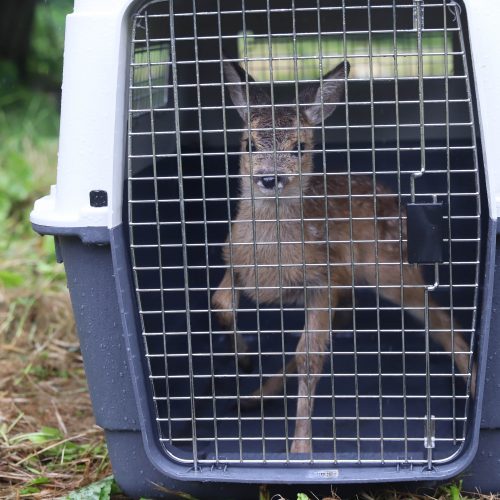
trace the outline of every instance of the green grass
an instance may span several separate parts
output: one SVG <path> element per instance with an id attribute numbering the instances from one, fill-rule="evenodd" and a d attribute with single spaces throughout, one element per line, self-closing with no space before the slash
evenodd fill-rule
<path id="1" fill-rule="evenodd" d="M 16 288 L 33 281 L 34 275 L 50 278 L 61 277 L 61 270 L 55 266 L 53 243 L 48 239 L 41 239 L 34 234 L 29 223 L 29 215 L 35 199 L 47 193 L 50 185 L 55 179 L 59 115 L 56 97 L 40 92 L 18 87 L 0 96 L 0 135 L 3 139 L 0 148 L 0 220 L 0 232 L 3 236 L 0 240 L 0 252 L 4 258 L 0 262 L 0 283 L 9 288 Z"/>
<path id="2" fill-rule="evenodd" d="M 72 0 L 50 0 L 39 4 L 35 12 L 34 26 L 31 40 L 32 46 L 28 62 L 28 81 L 21 86 L 14 64 L 0 60 L 0 169 L 0 233 L 0 253 L 3 257 L 0 262 L 0 285 L 11 289 L 25 286 L 40 277 L 62 279 L 61 270 L 55 266 L 53 244 L 49 239 L 43 240 L 34 234 L 29 223 L 29 213 L 35 200 L 48 192 L 51 183 L 55 182 L 59 125 L 59 91 L 61 81 L 65 15 L 71 11 Z"/>

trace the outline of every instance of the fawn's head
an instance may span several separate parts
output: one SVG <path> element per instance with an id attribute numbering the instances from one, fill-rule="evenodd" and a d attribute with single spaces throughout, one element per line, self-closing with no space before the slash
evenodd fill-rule
<path id="1" fill-rule="evenodd" d="M 231 98 L 248 130 L 242 133 L 241 146 L 240 173 L 249 177 L 243 177 L 243 183 L 253 182 L 260 192 L 267 196 L 287 192 L 287 194 L 298 193 L 300 188 L 304 189 L 309 176 L 305 175 L 300 183 L 298 173 L 307 174 L 313 171 L 314 130 L 310 128 L 320 124 L 333 113 L 338 102 L 343 100 L 345 81 L 350 69 L 349 62 L 343 62 L 323 76 L 322 87 L 319 82 L 309 84 L 298 93 L 300 106 L 292 105 L 271 107 L 271 96 L 259 84 L 238 65 L 225 61 L 224 66 L 225 77 Z"/>

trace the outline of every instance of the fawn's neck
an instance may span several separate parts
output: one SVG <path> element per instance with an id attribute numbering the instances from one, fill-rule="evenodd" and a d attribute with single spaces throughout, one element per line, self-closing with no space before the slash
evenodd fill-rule
<path id="1" fill-rule="evenodd" d="M 300 219 L 301 213 L 301 208 L 299 194 L 291 193 L 287 193 L 286 197 L 263 197 L 260 193 L 259 188 L 255 185 L 252 191 L 249 183 L 245 183 L 242 187 L 242 199 L 240 209 L 240 213 L 245 214 L 244 217 L 254 218 L 257 220 L 269 220 L 269 221 L 285 219 Z"/>

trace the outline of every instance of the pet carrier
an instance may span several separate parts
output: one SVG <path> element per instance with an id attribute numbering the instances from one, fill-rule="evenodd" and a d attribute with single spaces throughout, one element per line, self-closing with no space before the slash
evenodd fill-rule
<path id="1" fill-rule="evenodd" d="M 58 178 L 50 194 L 36 203 L 30 218 L 37 233 L 55 236 L 57 256 L 65 264 L 96 421 L 104 428 L 115 475 L 127 494 L 164 497 L 183 491 L 199 497 L 254 497 L 259 484 L 340 484 L 444 480 L 463 474 L 465 486 L 499 490 L 500 441 L 498 340 L 488 332 L 496 325 L 494 282 L 496 203 L 500 185 L 493 177 L 500 155 L 495 126 L 500 107 L 495 91 L 500 75 L 491 53 L 499 36 L 495 23 L 500 7 L 492 0 L 145 0 L 78 1 L 67 22 Z"/>

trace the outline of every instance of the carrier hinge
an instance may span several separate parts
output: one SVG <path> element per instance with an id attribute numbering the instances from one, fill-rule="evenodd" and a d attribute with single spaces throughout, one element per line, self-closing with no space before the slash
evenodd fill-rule
<path id="1" fill-rule="evenodd" d="M 216 462 L 218 463 L 213 463 L 210 467 L 210 471 L 212 472 L 217 471 L 221 471 L 224 473 L 226 472 L 228 468 L 228 464 L 226 463 L 220 463 Z"/>
<path id="2" fill-rule="evenodd" d="M 408 470 L 413 471 L 413 464 L 411 461 L 407 461 L 409 460 L 412 460 L 412 457 L 408 457 L 410 458 L 407 460 L 406 459 L 401 459 L 401 462 L 398 462 L 396 466 L 396 468 L 397 472 L 401 472 L 403 470 Z"/>
<path id="3" fill-rule="evenodd" d="M 433 450 L 435 447 L 435 416 L 431 415 L 426 415 L 424 425 L 424 446 L 427 450 L 427 463 L 426 470 L 430 471 L 434 468 L 432 464 L 433 456 Z"/>

